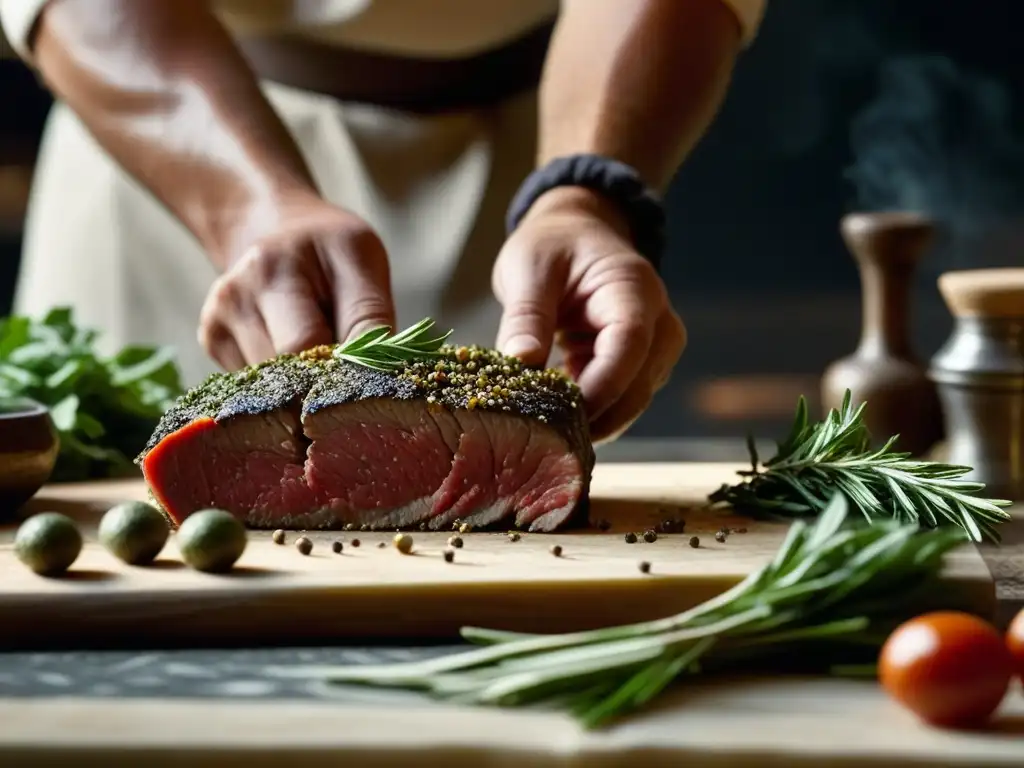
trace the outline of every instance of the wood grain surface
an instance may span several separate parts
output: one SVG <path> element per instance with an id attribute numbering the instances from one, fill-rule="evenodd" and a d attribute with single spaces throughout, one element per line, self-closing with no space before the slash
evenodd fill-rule
<path id="1" fill-rule="evenodd" d="M 95 542 L 95 525 L 103 511 L 118 501 L 144 498 L 144 487 L 135 481 L 45 487 L 32 503 L 32 510 L 54 509 L 76 516 L 86 530 L 87 545 L 70 572 L 61 578 L 42 578 L 28 571 L 12 554 L 12 526 L 0 531 L 0 641 L 6 647 L 35 647 L 72 642 L 77 646 L 158 643 L 162 645 L 288 644 L 368 637 L 444 637 L 468 624 L 522 631 L 570 631 L 661 617 L 692 606 L 730 587 L 772 557 L 785 534 L 786 524 L 753 521 L 701 508 L 708 492 L 735 477 L 736 464 L 599 464 L 594 477 L 592 518 L 609 520 L 610 531 L 590 530 L 552 535 L 525 534 L 515 543 L 503 533 L 467 533 L 453 563 L 446 563 L 441 555 L 448 534 L 415 532 L 413 555 L 402 555 L 389 544 L 393 533 L 308 534 L 315 544 L 311 556 L 302 556 L 291 542 L 275 546 L 268 532 L 252 532 L 247 550 L 231 575 L 209 575 L 182 566 L 173 539 L 152 567 L 129 567 L 118 562 Z M 996 590 L 977 549 L 967 545 L 952 556 L 945 587 L 965 607 L 989 616 L 994 612 Z M 684 534 L 659 534 L 657 542 L 626 544 L 625 531 L 641 532 L 665 516 L 679 513 L 687 520 Z M 713 536 L 722 526 L 747 529 L 718 543 Z M 334 554 L 329 546 L 336 537 L 346 542 L 342 555 Z M 564 548 L 560 558 L 548 551 L 555 542 Z M 650 574 L 639 572 L 640 560 L 651 562 Z M 693 534 L 701 540 L 696 550 L 687 544 Z"/>

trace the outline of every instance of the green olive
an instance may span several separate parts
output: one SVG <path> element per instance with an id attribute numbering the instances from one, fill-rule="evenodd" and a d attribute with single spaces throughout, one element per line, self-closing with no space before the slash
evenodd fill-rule
<path id="1" fill-rule="evenodd" d="M 160 511 L 150 504 L 139 502 L 126 502 L 113 507 L 102 517 L 98 530 L 98 537 L 101 544 L 116 557 L 128 564 L 139 565 L 151 563 L 165 546 L 170 533 L 168 522 Z"/>
<path id="2" fill-rule="evenodd" d="M 16 533 L 14 544 L 14 551 L 19 560 L 37 574 L 48 576 L 57 575 L 67 570 L 77 559 L 83 547 L 83 538 L 77 525 L 65 515 L 54 512 L 44 512 L 33 515 L 23 522 Z"/>
<path id="3" fill-rule="evenodd" d="M 180 526 L 177 533 L 177 540 L 183 561 L 190 567 L 200 571 L 216 573 L 230 570 L 243 553 L 247 543 L 247 534 L 243 523 L 227 511 L 216 509 L 204 509 L 189 515 Z"/>

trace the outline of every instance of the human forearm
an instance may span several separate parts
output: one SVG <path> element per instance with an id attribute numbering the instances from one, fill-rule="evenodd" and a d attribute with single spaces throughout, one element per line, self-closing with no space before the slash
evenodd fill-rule
<path id="1" fill-rule="evenodd" d="M 73 109 L 100 144 L 179 218 L 219 262 L 244 245 L 254 226 L 271 218 L 280 202 L 293 196 L 315 193 L 315 185 L 292 139 L 260 92 L 255 78 L 204 0 L 54 0 L 41 15 L 33 56 L 49 88 Z"/>
<path id="2" fill-rule="evenodd" d="M 570 154 L 591 153 L 613 157 L 636 168 L 647 183 L 664 189 L 680 163 L 708 128 L 726 92 L 737 53 L 741 46 L 741 29 L 736 17 L 723 0 L 562 0 L 562 14 L 552 42 L 541 90 L 539 164 Z"/>

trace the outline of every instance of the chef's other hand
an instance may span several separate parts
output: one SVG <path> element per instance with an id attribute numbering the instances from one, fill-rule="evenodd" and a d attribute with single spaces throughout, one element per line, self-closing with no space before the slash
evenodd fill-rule
<path id="1" fill-rule="evenodd" d="M 635 251 L 625 222 L 609 202 L 582 188 L 558 188 L 540 197 L 506 242 L 496 261 L 492 287 L 503 308 L 497 343 L 500 350 L 533 365 L 545 365 L 555 340 L 564 350 L 566 368 L 582 389 L 594 441 L 613 439 L 626 430 L 649 405 L 655 394 L 667 381 L 686 344 L 686 328 L 669 303 L 666 288 L 652 265 Z"/>
<path id="2" fill-rule="evenodd" d="M 350 212 L 314 198 L 283 206 L 258 236 L 252 238 L 232 256 L 225 257 L 226 269 L 209 290 L 200 316 L 199 339 L 206 352 L 227 371 L 257 363 L 281 353 L 295 353 L 316 345 L 342 341 L 375 325 L 395 325 L 387 256 L 382 242 L 368 224 Z"/>

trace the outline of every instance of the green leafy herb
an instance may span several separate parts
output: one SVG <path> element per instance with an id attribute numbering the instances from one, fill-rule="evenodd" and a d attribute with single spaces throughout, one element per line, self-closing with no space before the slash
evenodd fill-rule
<path id="1" fill-rule="evenodd" d="M 533 635 L 464 628 L 463 637 L 487 647 L 421 662 L 369 667 L 288 667 L 271 671 L 279 676 L 317 679 L 332 685 L 348 683 L 426 691 L 437 697 L 461 703 L 513 706 L 544 704 L 570 712 L 587 727 L 593 728 L 646 704 L 680 676 L 754 668 L 770 659 L 775 670 L 784 659 L 802 671 L 852 669 L 864 672 L 863 662 L 872 663 L 887 634 L 898 624 L 927 607 L 930 599 L 950 600 L 946 592 L 933 588 L 948 552 L 965 541 L 960 529 L 920 530 L 917 524 L 886 520 L 871 526 L 848 518 L 848 502 L 838 493 L 813 524 L 795 520 L 773 560 L 730 590 L 686 612 L 660 620 L 592 631 L 555 635 Z"/>
<path id="2" fill-rule="evenodd" d="M 355 364 L 384 371 L 390 371 L 402 368 L 412 361 L 437 354 L 445 340 L 451 335 L 452 329 L 440 336 L 430 336 L 429 333 L 434 323 L 430 318 L 426 318 L 396 335 L 389 335 L 391 329 L 385 325 L 371 329 L 337 348 L 333 355 Z"/>
<path id="3" fill-rule="evenodd" d="M 803 515 L 819 513 L 837 490 L 846 494 L 855 510 L 869 521 L 888 518 L 930 526 L 958 525 L 975 541 L 1000 539 L 994 526 L 1011 518 L 1004 508 L 1010 501 L 977 497 L 985 484 L 960 479 L 972 468 L 910 458 L 910 454 L 892 450 L 899 436 L 894 436 L 876 450 L 870 447 L 871 436 L 863 420 L 865 402 L 853 409 L 849 389 L 839 410 L 831 410 L 823 421 L 809 424 L 806 400 L 801 396 L 792 428 L 775 455 L 759 468 L 757 454 L 750 443 L 752 470 L 738 473 L 750 479 L 734 485 L 726 484 L 709 496 L 711 503 L 727 503 L 741 510 L 765 511 L 782 515 Z"/>
<path id="4" fill-rule="evenodd" d="M 145 443 L 161 415 L 183 391 L 171 348 L 127 347 L 112 357 L 102 357 L 96 349 L 97 331 L 76 327 L 70 308 L 55 308 L 40 321 L 17 315 L 0 320 L 0 404 L 27 397 L 48 406 L 62 444 L 53 477 L 55 481 L 82 480 L 137 472 L 128 457 L 135 455 Z"/>

